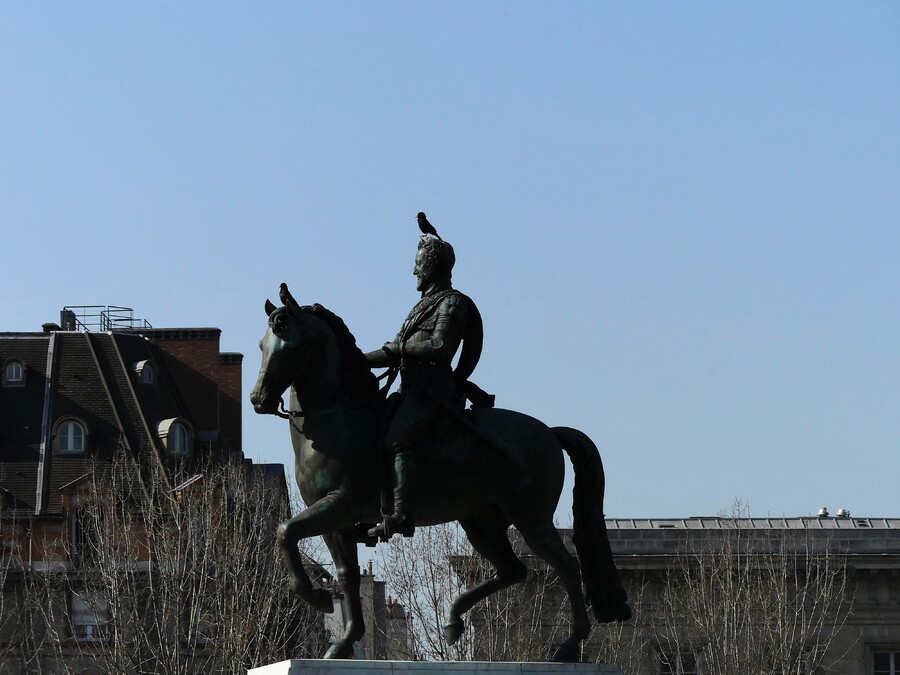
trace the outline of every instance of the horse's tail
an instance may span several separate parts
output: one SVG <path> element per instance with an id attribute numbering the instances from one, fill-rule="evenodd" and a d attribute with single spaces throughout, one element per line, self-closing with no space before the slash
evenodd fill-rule
<path id="1" fill-rule="evenodd" d="M 603 510 L 605 476 L 601 458 L 598 449 L 587 435 L 577 430 L 565 427 L 556 427 L 552 430 L 572 462 L 575 474 L 573 498 L 573 540 L 580 563 L 587 599 L 597 620 L 602 623 L 628 620 L 631 616 L 631 610 L 627 603 L 627 594 L 621 583 L 614 561 L 607 532 Z"/>

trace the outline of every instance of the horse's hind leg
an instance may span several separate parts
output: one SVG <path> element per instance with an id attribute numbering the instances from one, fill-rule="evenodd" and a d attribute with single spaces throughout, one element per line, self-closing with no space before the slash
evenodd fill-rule
<path id="1" fill-rule="evenodd" d="M 497 514 L 459 520 L 475 550 L 495 567 L 495 571 L 490 577 L 454 599 L 446 617 L 444 632 L 447 642 L 452 645 L 457 641 L 464 629 L 462 615 L 487 596 L 522 580 L 526 577 L 527 569 L 514 553 L 507 535 L 508 522 Z"/>
<path id="2" fill-rule="evenodd" d="M 572 634 L 561 644 L 552 657 L 552 661 L 577 661 L 580 655 L 581 642 L 589 636 L 591 626 L 587 611 L 583 593 L 579 562 L 566 548 L 555 526 L 549 520 L 546 524 L 536 525 L 532 523 L 514 521 L 525 541 L 534 553 L 550 564 L 562 580 L 569 599 L 573 618 Z"/>
<path id="3" fill-rule="evenodd" d="M 343 591 L 347 609 L 348 618 L 343 635 L 329 649 L 324 658 L 344 659 L 353 657 L 353 643 L 362 638 L 365 632 L 365 627 L 360 598 L 360 573 L 357 548 L 353 529 L 334 534 L 325 534 L 323 537 L 328 547 L 335 565 L 337 577 Z M 366 656 L 371 659 L 375 658 L 375 654 Z"/>
<path id="4" fill-rule="evenodd" d="M 300 597 L 319 611 L 329 613 L 334 610 L 331 595 L 327 589 L 313 588 L 310 580 L 303 566 L 303 560 L 298 547 L 300 540 L 339 530 L 347 525 L 346 500 L 334 492 L 301 511 L 298 515 L 283 523 L 277 529 L 277 541 L 285 556 L 292 588 Z"/>

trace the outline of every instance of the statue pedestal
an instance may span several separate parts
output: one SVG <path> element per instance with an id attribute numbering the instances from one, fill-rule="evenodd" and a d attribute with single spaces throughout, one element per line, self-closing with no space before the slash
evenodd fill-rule
<path id="1" fill-rule="evenodd" d="M 479 662 L 436 662 L 296 659 L 254 668 L 248 671 L 248 675 L 336 675 L 340 673 L 355 673 L 359 675 L 366 673 L 376 673 L 382 675 L 430 675 L 476 673 L 514 675 L 622 675 L 622 671 L 616 666 L 601 664 Z"/>

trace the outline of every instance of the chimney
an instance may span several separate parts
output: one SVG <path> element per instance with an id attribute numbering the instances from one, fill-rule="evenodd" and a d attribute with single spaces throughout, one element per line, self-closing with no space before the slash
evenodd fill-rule
<path id="1" fill-rule="evenodd" d="M 176 382 L 189 416 L 195 425 L 198 442 L 218 445 L 220 430 L 220 363 L 219 340 L 221 332 L 219 328 L 152 328 L 140 330 L 141 334 L 155 344 L 162 353 L 169 376 Z"/>
<path id="2" fill-rule="evenodd" d="M 75 331 L 77 324 L 75 312 L 66 308 L 60 311 L 60 323 L 62 327 L 62 330 L 69 331 Z"/>
<path id="3" fill-rule="evenodd" d="M 219 354 L 219 427 L 221 434 L 231 453 L 242 457 L 242 408 L 241 404 L 242 374 L 242 365 L 243 355 L 239 353 L 224 352 Z"/>

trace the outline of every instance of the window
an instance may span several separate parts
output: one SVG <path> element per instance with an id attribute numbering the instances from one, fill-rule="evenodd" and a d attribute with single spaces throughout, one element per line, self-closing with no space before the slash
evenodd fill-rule
<path id="1" fill-rule="evenodd" d="M 689 652 L 673 654 L 672 653 L 658 652 L 659 675 L 700 675 L 701 672 L 698 667 L 695 655 Z"/>
<path id="2" fill-rule="evenodd" d="M 103 559 L 108 541 L 108 533 L 106 517 L 102 505 L 94 504 L 74 509 L 71 522 L 70 558 L 74 567 L 88 567 Z"/>
<path id="3" fill-rule="evenodd" d="M 152 363 L 148 359 L 134 363 L 131 369 L 138 375 L 138 380 L 141 384 L 152 385 L 155 381 L 155 369 Z"/>
<path id="4" fill-rule="evenodd" d="M 168 442 L 168 449 L 170 454 L 179 455 L 183 455 L 187 454 L 188 442 L 188 436 L 187 431 L 183 425 L 176 423 L 171 426 L 169 431 Z"/>
<path id="5" fill-rule="evenodd" d="M 89 592 L 82 592 L 71 595 L 71 624 L 73 637 L 80 641 L 99 641 L 106 640 L 109 636 L 109 622 L 108 607 L 105 599 L 98 594 Z"/>
<path id="6" fill-rule="evenodd" d="M 193 435 L 191 427 L 184 421 L 180 418 L 171 418 L 159 422 L 158 427 L 158 435 L 163 442 L 166 452 L 171 456 L 184 456 L 189 454 L 191 448 Z"/>
<path id="7" fill-rule="evenodd" d="M 3 369 L 3 384 L 9 386 L 19 386 L 24 385 L 25 377 L 25 369 L 22 362 L 15 360 L 6 363 Z"/>
<path id="8" fill-rule="evenodd" d="M 875 651 L 873 655 L 873 675 L 900 675 L 900 651 Z"/>
<path id="9" fill-rule="evenodd" d="M 72 419 L 63 421 L 58 427 L 56 434 L 56 449 L 59 454 L 80 454 L 84 452 L 85 448 L 85 430 L 82 424 Z"/>

